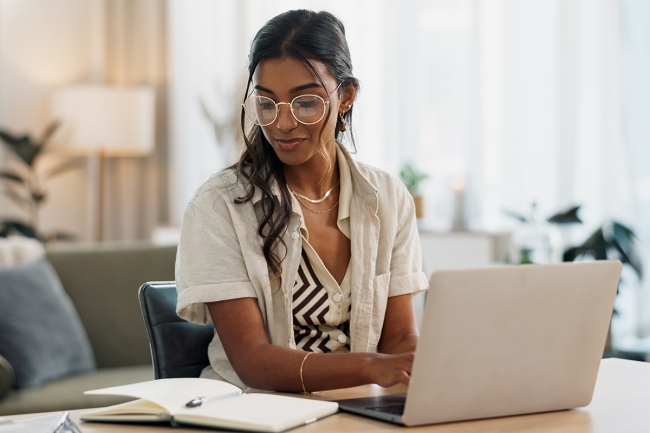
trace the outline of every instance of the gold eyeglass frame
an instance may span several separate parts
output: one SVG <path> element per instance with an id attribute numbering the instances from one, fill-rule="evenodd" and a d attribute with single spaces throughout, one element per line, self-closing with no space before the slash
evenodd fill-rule
<path id="1" fill-rule="evenodd" d="M 271 98 L 264 96 L 251 94 L 241 105 L 245 115 L 248 119 L 250 121 L 254 124 L 262 127 L 271 125 L 277 120 L 280 110 L 280 105 L 288 105 L 292 115 L 296 121 L 304 125 L 313 125 L 321 121 L 325 116 L 327 110 L 324 110 L 320 118 L 316 121 L 308 123 L 298 119 L 293 110 L 293 104 L 296 99 L 303 97 L 310 96 L 315 97 L 321 100 L 325 106 L 330 103 L 331 97 L 341 86 L 344 83 L 340 83 L 332 92 L 328 94 L 328 99 L 326 102 L 320 95 L 310 94 L 298 95 L 291 100 L 291 102 L 274 102 Z M 268 99 L 275 104 L 275 115 L 272 121 L 264 124 L 259 123 L 250 117 L 246 109 L 246 104 L 252 97 L 264 98 Z"/>

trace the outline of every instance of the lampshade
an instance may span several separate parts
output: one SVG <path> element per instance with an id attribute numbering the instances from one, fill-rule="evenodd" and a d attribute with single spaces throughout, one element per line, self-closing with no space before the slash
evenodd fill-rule
<path id="1" fill-rule="evenodd" d="M 93 154 L 101 154 L 105 156 L 145 156 L 153 151 L 154 141 L 155 94 L 151 87 L 132 87 L 97 85 L 79 85 L 60 88 L 52 95 L 51 116 L 62 123 L 50 146 L 50 150 L 59 153 L 84 155 Z"/>

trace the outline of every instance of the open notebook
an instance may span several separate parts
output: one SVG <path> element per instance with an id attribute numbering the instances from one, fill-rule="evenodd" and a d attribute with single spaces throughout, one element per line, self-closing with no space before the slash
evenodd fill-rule
<path id="1" fill-rule="evenodd" d="M 332 402 L 320 401 L 262 393 L 242 394 L 240 389 L 230 384 L 217 380 L 194 378 L 158 379 L 157 380 L 84 392 L 93 395 L 116 395 L 134 397 L 138 400 L 103 408 L 86 411 L 80 418 L 84 421 L 119 422 L 165 422 L 173 424 L 188 424 L 215 428 L 265 432 L 279 432 L 305 424 L 337 412 L 339 404 Z M 187 403 L 200 397 L 208 398 L 196 407 L 188 407 Z"/>

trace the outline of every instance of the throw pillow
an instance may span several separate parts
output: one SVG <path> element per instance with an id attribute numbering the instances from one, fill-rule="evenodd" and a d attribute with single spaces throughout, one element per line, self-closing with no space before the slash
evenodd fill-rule
<path id="1" fill-rule="evenodd" d="M 0 237 L 0 268 L 9 267 L 27 263 L 35 261 L 45 256 L 45 251 L 42 243 L 38 240 L 21 236 L 10 236 L 5 238 Z"/>
<path id="2" fill-rule="evenodd" d="M 86 334 L 73 303 L 65 292 L 55 271 L 49 262 L 44 258 L 32 263 L 0 269 L 0 355 L 6 358 L 14 369 L 16 388 L 29 388 L 60 377 L 72 374 L 91 371 L 96 368 L 93 352 Z"/>

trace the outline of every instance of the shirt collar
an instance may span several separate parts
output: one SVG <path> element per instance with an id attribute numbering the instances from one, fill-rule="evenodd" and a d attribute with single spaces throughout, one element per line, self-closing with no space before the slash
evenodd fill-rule
<path id="1" fill-rule="evenodd" d="M 339 203 L 337 225 L 340 231 L 349 239 L 351 239 L 350 222 L 350 210 L 353 194 L 352 179 L 350 169 L 350 165 L 346 156 L 342 151 L 340 146 L 337 146 L 337 160 L 339 165 L 340 185 Z"/>

